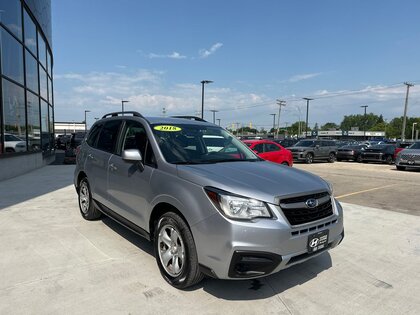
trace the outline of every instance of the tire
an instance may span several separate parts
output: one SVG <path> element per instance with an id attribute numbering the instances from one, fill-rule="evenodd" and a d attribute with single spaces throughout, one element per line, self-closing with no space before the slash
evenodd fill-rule
<path id="1" fill-rule="evenodd" d="M 94 205 L 92 198 L 89 184 L 87 179 L 86 177 L 81 180 L 79 184 L 78 195 L 78 199 L 79 207 L 82 217 L 87 220 L 96 220 L 100 218 L 102 214 Z"/>
<path id="2" fill-rule="evenodd" d="M 335 160 L 339 162 L 344 161 L 342 159 L 338 158 Z"/>
<path id="3" fill-rule="evenodd" d="M 282 162 L 281 165 L 288 166 L 290 165 L 286 162 Z"/>
<path id="4" fill-rule="evenodd" d="M 179 289 L 184 289 L 200 282 L 204 276 L 199 269 L 198 258 L 194 241 L 192 234 L 188 226 L 180 216 L 173 212 L 169 212 L 162 215 L 155 225 L 154 249 L 155 255 L 158 266 L 163 277 L 169 284 Z"/>
<path id="5" fill-rule="evenodd" d="M 306 158 L 305 156 L 305 161 L 307 164 L 311 164 L 313 161 L 313 154 L 311 153 L 307 153 Z"/>
<path id="6" fill-rule="evenodd" d="M 406 170 L 406 167 L 404 166 L 400 166 L 396 165 L 397 170 L 404 171 Z"/>
<path id="7" fill-rule="evenodd" d="M 360 154 L 359 154 L 356 159 L 357 162 L 361 163 L 362 162 L 362 158 Z"/>
<path id="8" fill-rule="evenodd" d="M 5 151 L 7 153 L 12 153 L 16 151 L 12 148 L 6 148 Z"/>
<path id="9" fill-rule="evenodd" d="M 332 151 L 329 155 L 328 162 L 330 163 L 334 163 L 336 159 L 336 157 L 335 153 L 332 153 Z"/>
<path id="10" fill-rule="evenodd" d="M 390 155 L 389 154 L 386 158 L 385 162 L 390 165 L 393 164 L 393 157 Z"/>

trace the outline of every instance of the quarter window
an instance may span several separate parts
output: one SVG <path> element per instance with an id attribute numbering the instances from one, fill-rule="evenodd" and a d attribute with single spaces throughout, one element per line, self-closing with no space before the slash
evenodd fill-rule
<path id="1" fill-rule="evenodd" d="M 94 147 L 95 147 L 97 138 L 101 130 L 102 124 L 96 124 L 91 130 L 89 133 L 88 137 L 86 141 L 89 146 Z"/>

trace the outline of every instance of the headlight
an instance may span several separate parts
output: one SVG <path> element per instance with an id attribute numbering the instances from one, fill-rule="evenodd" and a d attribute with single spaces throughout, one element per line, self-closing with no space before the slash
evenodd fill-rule
<path id="1" fill-rule="evenodd" d="M 206 193 L 210 199 L 216 207 L 222 214 L 231 219 L 240 219 L 251 220 L 255 218 L 271 218 L 273 217 L 270 211 L 265 203 L 261 201 L 244 197 L 234 195 L 212 188 L 205 188 Z"/>

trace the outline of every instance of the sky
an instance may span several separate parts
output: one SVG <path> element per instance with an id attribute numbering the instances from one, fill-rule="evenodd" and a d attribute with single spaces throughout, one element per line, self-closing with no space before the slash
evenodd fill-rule
<path id="1" fill-rule="evenodd" d="M 408 116 L 420 116 L 420 24 L 418 20 L 420 1 L 360 0 L 345 1 L 327 0 L 311 1 L 295 0 L 283 1 L 273 0 L 257 1 L 245 0 L 181 1 L 141 0 L 52 0 L 55 121 L 84 121 L 84 110 L 91 110 L 87 115 L 88 126 L 105 113 L 121 110 L 121 100 L 128 100 L 124 109 L 138 111 L 145 116 L 162 116 L 164 107 L 167 115 L 201 115 L 201 80 L 210 80 L 214 82 L 205 85 L 204 118 L 213 122 L 213 109 L 222 126 L 231 128 L 232 124 L 269 129 L 273 126 L 273 112 L 278 115 L 279 107 L 275 100 L 283 100 L 287 103 L 281 110 L 280 127 L 306 118 L 306 102 L 303 97 L 313 98 L 309 106 L 309 126 L 331 122 L 340 123 L 345 115 L 363 114 L 362 105 L 368 105 L 367 112 L 382 115 L 388 120 L 403 115 L 406 90 L 405 82 L 415 83 L 409 93 Z"/>

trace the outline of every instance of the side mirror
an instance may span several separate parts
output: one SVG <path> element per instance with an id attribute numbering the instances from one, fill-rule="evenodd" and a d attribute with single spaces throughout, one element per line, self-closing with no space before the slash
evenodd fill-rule
<path id="1" fill-rule="evenodd" d="M 320 145 L 316 145 L 315 148 L 319 149 Z"/>
<path id="2" fill-rule="evenodd" d="M 142 156 L 139 150 L 137 149 L 127 149 L 122 152 L 122 159 L 128 162 L 132 162 L 137 164 L 138 168 L 140 171 L 141 173 L 144 169 L 144 165 L 142 161 Z"/>

